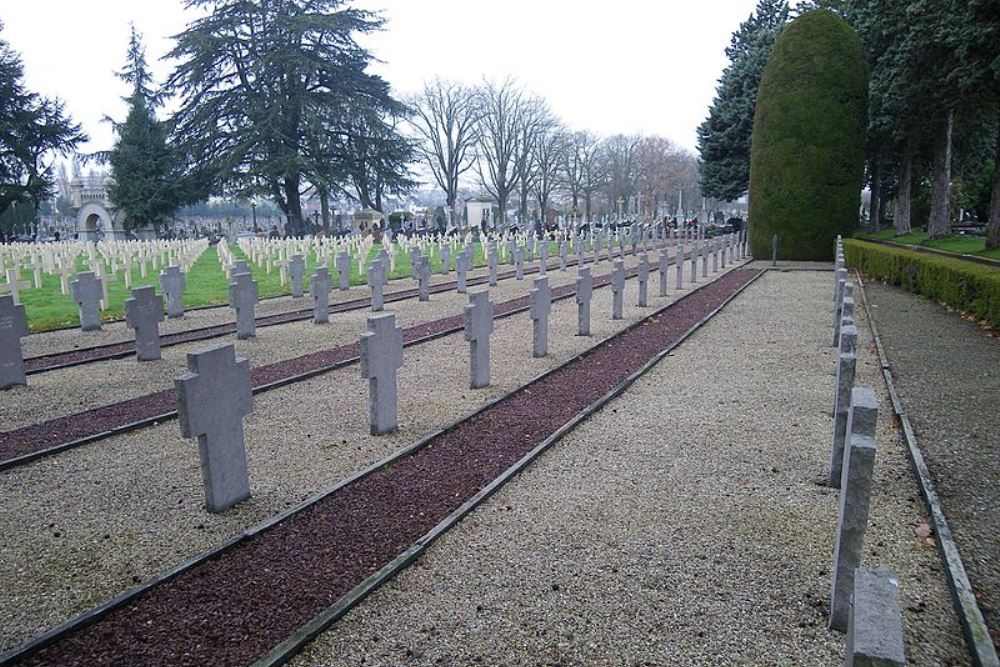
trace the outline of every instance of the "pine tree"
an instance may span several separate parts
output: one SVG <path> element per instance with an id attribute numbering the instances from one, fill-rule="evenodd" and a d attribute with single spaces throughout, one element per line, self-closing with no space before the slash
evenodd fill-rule
<path id="1" fill-rule="evenodd" d="M 789 9 L 787 0 L 760 0 L 754 12 L 733 35 L 730 46 L 725 50 L 731 64 L 723 71 L 708 117 L 698 128 L 698 146 L 701 156 L 700 185 L 703 196 L 728 201 L 736 200 L 748 191 L 750 166 L 750 140 L 752 132 L 757 90 L 763 70 L 777 35 L 788 19 Z"/>

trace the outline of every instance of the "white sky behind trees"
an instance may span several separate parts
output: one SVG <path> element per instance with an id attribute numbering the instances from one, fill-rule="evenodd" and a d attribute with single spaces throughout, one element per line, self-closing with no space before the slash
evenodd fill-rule
<path id="1" fill-rule="evenodd" d="M 484 76 L 500 79 L 511 74 L 530 91 L 540 94 L 572 130 L 587 129 L 603 134 L 636 133 L 661 135 L 694 152 L 697 127 L 707 115 L 718 77 L 727 63 L 724 52 L 732 33 L 752 13 L 757 0 L 618 0 L 610 4 L 570 0 L 360 0 L 349 5 L 383 12 L 386 30 L 362 40 L 382 62 L 373 69 L 391 83 L 397 96 L 418 90 L 424 80 L 437 76 L 475 84 Z M 127 87 L 113 75 L 124 63 L 131 21 L 143 35 L 148 59 L 159 84 L 171 70 L 171 65 L 158 59 L 172 48 L 172 36 L 183 30 L 195 13 L 184 10 L 182 0 L 0 0 L 1 37 L 23 56 L 26 85 L 34 92 L 63 99 L 68 112 L 92 138 L 81 153 L 110 149 L 114 136 L 105 116 L 123 120 Z"/>

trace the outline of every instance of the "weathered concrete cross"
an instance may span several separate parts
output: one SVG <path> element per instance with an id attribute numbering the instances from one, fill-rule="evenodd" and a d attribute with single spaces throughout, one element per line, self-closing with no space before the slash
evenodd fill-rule
<path id="1" fill-rule="evenodd" d="M 650 269 L 648 254 L 644 252 L 640 256 L 637 278 L 638 278 L 638 301 L 637 305 L 640 307 L 647 307 L 648 303 L 648 285 Z"/>
<path id="2" fill-rule="evenodd" d="M 417 278 L 419 282 L 419 301 L 425 302 L 429 300 L 430 292 L 429 292 L 431 273 L 431 265 L 429 256 L 421 256 L 418 258 L 417 273 Z"/>
<path id="3" fill-rule="evenodd" d="M 623 318 L 623 297 L 625 282 L 625 275 L 624 264 L 622 260 L 615 260 L 612 272 L 612 293 L 613 297 L 612 312 L 612 319 L 619 320 Z"/>
<path id="4" fill-rule="evenodd" d="M 15 385 L 27 385 L 20 338 L 29 335 L 24 306 L 15 303 L 12 295 L 0 296 L 0 389 L 6 389 Z"/>
<path id="5" fill-rule="evenodd" d="M 487 260 L 489 275 L 489 286 L 497 286 L 497 269 L 498 261 L 497 250 L 494 246 L 490 246 L 488 253 Z"/>
<path id="6" fill-rule="evenodd" d="M 576 289 L 575 298 L 578 305 L 578 336 L 589 336 L 591 324 L 591 303 L 593 291 L 593 281 L 589 267 L 581 267 L 578 273 L 578 277 L 576 283 Z"/>
<path id="7" fill-rule="evenodd" d="M 335 263 L 335 267 L 338 274 L 339 288 L 342 291 L 348 291 L 350 284 L 350 273 L 351 263 L 349 254 L 345 251 L 342 251 L 336 255 Z"/>
<path id="8" fill-rule="evenodd" d="M 383 310 L 384 304 L 385 267 L 381 259 L 377 259 L 372 261 L 368 268 L 367 275 L 369 285 L 371 289 L 371 308 L 374 313 Z"/>
<path id="9" fill-rule="evenodd" d="M 13 298 L 15 305 L 20 305 L 19 291 L 23 289 L 27 289 L 31 286 L 28 282 L 20 281 L 19 276 L 19 270 L 16 268 L 9 268 L 5 270 L 6 283 L 0 285 L 0 292 L 9 292 Z"/>
<path id="10" fill-rule="evenodd" d="M 441 261 L 440 270 L 440 274 L 447 276 L 450 272 L 450 257 L 451 249 L 449 243 L 445 242 L 440 246 L 440 257 Z"/>
<path id="11" fill-rule="evenodd" d="M 361 349 L 360 368 L 362 378 L 369 379 L 370 395 L 370 433 L 375 436 L 396 430 L 398 426 L 397 403 L 397 371 L 402 365 L 403 360 L 402 329 L 395 326 L 395 316 L 391 313 L 383 313 L 368 317 L 367 330 L 361 335 L 360 342 Z"/>
<path id="12" fill-rule="evenodd" d="M 489 299 L 489 294 L 486 289 L 469 294 L 469 303 L 465 308 L 465 338 L 470 344 L 470 387 L 474 389 L 488 386 L 490 381 L 490 335 L 494 330 L 494 304 Z"/>
<path id="13" fill-rule="evenodd" d="M 310 281 L 310 293 L 314 301 L 313 310 L 314 310 L 313 321 L 316 324 L 329 323 L 329 295 L 332 288 L 332 280 L 327 266 L 321 266 L 316 268 L 315 272 Z"/>
<path id="14" fill-rule="evenodd" d="M 167 316 L 171 318 L 183 317 L 184 313 L 183 294 L 185 286 L 185 276 L 179 266 L 173 265 L 164 268 L 160 275 L 160 281 L 161 291 L 166 299 Z"/>
<path id="15" fill-rule="evenodd" d="M 668 283 L 669 257 L 666 248 L 661 250 L 658 269 L 659 273 L 659 297 L 665 297 L 668 295 Z"/>
<path id="16" fill-rule="evenodd" d="M 157 360 L 161 358 L 160 341 L 158 326 L 160 322 L 164 321 L 164 306 L 162 296 L 156 294 L 155 286 L 144 286 L 131 290 L 131 298 L 125 300 L 124 305 L 127 326 L 135 330 L 135 339 L 137 359 L 141 361 Z"/>
<path id="17" fill-rule="evenodd" d="M 456 262 L 456 288 L 458 293 L 463 294 L 467 292 L 467 272 L 471 265 L 471 256 L 466 252 L 461 252 L 457 255 Z"/>
<path id="18" fill-rule="evenodd" d="M 233 274 L 229 290 L 231 307 L 236 311 L 237 321 L 237 338 L 241 340 L 250 338 L 255 336 L 255 307 L 259 299 L 258 285 L 249 272 Z"/>
<path id="19" fill-rule="evenodd" d="M 533 323 L 533 357 L 543 357 L 547 355 L 548 333 L 548 320 L 551 309 L 552 297 L 552 292 L 549 286 L 547 277 L 539 277 L 534 280 L 534 286 L 531 292 L 531 307 L 530 312 Z"/>
<path id="20" fill-rule="evenodd" d="M 289 272 L 291 283 L 291 294 L 293 298 L 299 298 L 303 297 L 303 282 L 305 270 L 305 260 L 302 255 L 294 255 L 288 262 L 289 268 Z"/>
<path id="21" fill-rule="evenodd" d="M 523 280 L 524 276 L 523 266 L 524 258 L 524 250 L 522 246 L 518 245 L 515 249 L 513 255 L 513 259 L 515 267 L 515 276 L 516 280 Z"/>
<path id="22" fill-rule="evenodd" d="M 98 279 L 93 272 L 80 272 L 71 284 L 73 298 L 79 307 L 79 313 L 82 331 L 95 331 L 101 329 L 100 310 L 100 303 L 103 297 L 102 284 L 104 279 Z"/>

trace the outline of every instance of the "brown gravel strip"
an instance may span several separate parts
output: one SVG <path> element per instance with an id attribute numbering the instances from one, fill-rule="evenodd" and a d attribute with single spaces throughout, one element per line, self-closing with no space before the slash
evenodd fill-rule
<path id="1" fill-rule="evenodd" d="M 0 469 L 27 462 L 32 458 L 13 461 L 54 448 L 66 448 L 98 440 L 118 432 L 176 416 L 176 404 L 173 390 L 169 389 L 0 433 Z M 255 393 L 275 383 L 293 381 L 303 375 L 311 375 L 358 360 L 360 353 L 358 343 L 353 343 L 251 369 L 251 380 Z M 457 315 L 417 325 L 404 330 L 404 345 L 409 345 L 460 330 L 464 325 L 463 315 Z M 530 306 L 530 297 L 526 296 L 499 303 L 495 309 L 495 317 L 507 316 L 524 310 Z M 575 293 L 575 286 L 571 284 L 553 289 L 553 299 L 567 298 Z M 610 283 L 610 275 L 602 275 L 594 278 L 595 288 Z M 637 269 L 630 269 L 625 274 L 634 275 Z"/>
<path id="2" fill-rule="evenodd" d="M 402 552 L 541 441 L 656 355 L 758 274 L 738 269 L 671 305 L 667 310 L 607 341 L 428 442 L 423 448 L 383 469 L 346 486 L 286 520 L 187 571 L 15 664 L 76 666 L 89 665 L 245 666 Z"/>

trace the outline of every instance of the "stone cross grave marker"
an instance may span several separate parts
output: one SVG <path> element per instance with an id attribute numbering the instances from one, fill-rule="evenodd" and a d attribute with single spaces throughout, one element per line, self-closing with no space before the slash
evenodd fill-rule
<path id="1" fill-rule="evenodd" d="M 487 260 L 489 275 L 489 286 L 497 286 L 497 267 L 498 263 L 497 250 L 491 246 L 489 250 Z"/>
<path id="2" fill-rule="evenodd" d="M 350 256 L 346 251 L 342 251 L 336 255 L 335 264 L 335 268 L 338 274 L 339 291 L 345 291 L 349 290 L 350 284 L 350 273 L 351 263 Z"/>
<path id="3" fill-rule="evenodd" d="M 534 280 L 534 286 L 531 292 L 531 308 L 530 312 L 533 323 L 533 357 L 543 357 L 547 355 L 548 335 L 548 322 L 552 301 L 552 292 L 549 286 L 547 277 L 539 277 Z"/>
<path id="4" fill-rule="evenodd" d="M 171 318 L 183 317 L 184 313 L 183 293 L 185 286 L 185 275 L 181 270 L 179 266 L 173 265 L 164 268 L 160 275 L 160 281 L 161 291 L 166 299 L 167 316 Z"/>
<path id="5" fill-rule="evenodd" d="M 410 247 L 409 254 L 411 265 L 411 278 L 414 280 L 419 280 L 419 260 L 422 255 L 421 250 L 419 246 L 414 245 Z"/>
<path id="6" fill-rule="evenodd" d="M 559 247 L 559 251 L 560 271 L 567 271 L 567 255 L 568 251 L 567 244 L 565 240 L 560 241 Z"/>
<path id="7" fill-rule="evenodd" d="M 371 289 L 371 308 L 374 313 L 383 310 L 384 306 L 384 277 L 385 267 L 381 259 L 377 259 L 372 261 L 368 268 L 368 282 Z"/>
<path id="8" fill-rule="evenodd" d="M 727 265 L 727 254 L 729 246 L 729 239 L 732 237 L 728 234 L 723 236 L 721 241 L 720 264 L 722 269 L 725 269 Z"/>
<path id="9" fill-rule="evenodd" d="M 697 281 L 698 256 L 699 250 L 698 242 L 693 242 L 690 255 L 691 267 L 691 274 L 690 278 L 692 283 L 696 283 Z"/>
<path id="10" fill-rule="evenodd" d="M 446 242 L 441 245 L 440 252 L 441 265 L 440 268 L 440 274 L 447 276 L 450 272 L 450 245 Z"/>
<path id="11" fill-rule="evenodd" d="M 306 265 L 305 260 L 302 255 L 296 254 L 289 261 L 289 274 L 291 282 L 291 294 L 293 298 L 303 298 L 303 283 Z"/>
<path id="12" fill-rule="evenodd" d="M 848 427 L 848 446 L 844 452 L 843 470 L 831 591 L 830 628 L 842 632 L 847 632 L 851 595 L 854 589 L 855 571 L 861 564 L 864 536 L 867 526 L 876 450 L 875 443 L 875 431 L 877 419 L 877 402 L 874 390 L 869 388 L 854 388 L 850 401 L 851 406 Z"/>
<path id="13" fill-rule="evenodd" d="M 100 310 L 100 305 L 103 295 L 101 283 L 104 279 L 98 279 L 93 272 L 80 272 L 71 284 L 73 299 L 78 304 L 81 327 L 81 331 L 95 331 L 101 329 Z"/>
<path id="14" fill-rule="evenodd" d="M 157 360 L 161 358 L 159 330 L 157 325 L 164 320 L 164 306 L 162 296 L 156 294 L 154 285 L 131 289 L 131 298 L 125 299 L 124 306 L 127 326 L 135 330 L 136 355 L 139 361 Z"/>
<path id="15" fill-rule="evenodd" d="M 661 250 L 658 264 L 659 292 L 659 297 L 666 297 L 668 294 L 668 283 L 669 257 L 666 248 Z"/>
<path id="16" fill-rule="evenodd" d="M 539 257 L 540 261 L 539 268 L 539 276 L 545 276 L 546 274 L 548 257 L 549 255 L 548 239 L 541 241 L 539 248 Z"/>
<path id="17" fill-rule="evenodd" d="M 524 251 L 523 246 L 517 245 L 513 253 L 513 259 L 515 267 L 515 276 L 516 280 L 523 280 L 524 276 L 524 269 L 523 265 L 524 259 Z"/>
<path id="18" fill-rule="evenodd" d="M 258 283 L 252 279 L 252 275 L 248 272 L 233 274 L 229 289 L 230 304 L 237 314 L 237 338 L 241 340 L 247 339 L 255 336 L 255 306 L 259 301 Z"/>
<path id="19" fill-rule="evenodd" d="M 310 280 L 310 291 L 313 301 L 313 322 L 317 324 L 329 323 L 329 297 L 332 286 L 332 280 L 327 266 L 321 266 L 316 268 L 314 274 Z"/>
<path id="20" fill-rule="evenodd" d="M 676 273 L 675 280 L 675 287 L 678 291 L 683 288 L 684 258 L 684 252 L 683 245 L 676 245 L 675 264 Z"/>
<path id="21" fill-rule="evenodd" d="M 488 386 L 490 381 L 490 336 L 494 329 L 494 304 L 489 299 L 488 290 L 481 290 L 469 294 L 469 303 L 465 308 L 465 338 L 470 344 L 470 387 L 474 389 Z"/>
<path id="22" fill-rule="evenodd" d="M 591 304 L 593 292 L 593 280 L 589 267 L 581 267 L 578 272 L 578 277 L 576 283 L 576 292 L 575 296 L 578 307 L 578 336 L 590 336 L 591 320 Z"/>
<path id="23" fill-rule="evenodd" d="M 708 275 L 709 247 L 708 241 L 703 241 L 701 245 L 702 267 L 702 277 L 707 279 Z"/>
<path id="24" fill-rule="evenodd" d="M 711 252 L 712 256 L 712 273 L 718 273 L 719 267 L 719 237 L 713 237 Z"/>
<path id="25" fill-rule="evenodd" d="M 231 281 L 234 275 L 242 273 L 252 273 L 251 269 L 246 260 L 238 260 L 231 265 L 229 269 L 229 277 Z"/>
<path id="26" fill-rule="evenodd" d="M 638 268 L 638 307 L 647 307 L 648 303 L 648 284 L 650 267 L 647 253 L 643 252 L 640 256 L 640 260 Z"/>
<path id="27" fill-rule="evenodd" d="M 465 252 L 460 252 L 456 258 L 456 291 L 461 294 L 467 293 L 467 272 L 471 263 L 469 255 Z"/>
<path id="28" fill-rule="evenodd" d="M 27 384 L 21 344 L 20 339 L 28 335 L 28 329 L 24 306 L 15 303 L 12 295 L 0 296 L 0 389 L 6 389 L 13 386 Z"/>
<path id="29" fill-rule="evenodd" d="M 623 318 L 623 298 L 625 282 L 625 275 L 624 264 L 622 260 L 615 260 L 612 273 L 612 294 L 613 298 L 612 309 L 612 320 L 619 320 Z"/>
<path id="30" fill-rule="evenodd" d="M 13 298 L 15 305 L 20 305 L 19 292 L 30 288 L 30 284 L 24 281 L 20 281 L 19 276 L 19 270 L 16 268 L 9 268 L 5 270 L 6 283 L 0 285 L 0 291 L 9 293 Z"/>
<path id="31" fill-rule="evenodd" d="M 209 512 L 219 512 L 249 497 L 250 491 L 244 437 L 243 418 L 254 411 L 249 373 L 249 364 L 246 359 L 236 358 L 234 346 L 230 343 L 187 354 L 188 371 L 174 380 L 182 437 L 198 439 L 206 506 Z"/>
<path id="32" fill-rule="evenodd" d="M 360 342 L 361 349 L 360 368 L 362 378 L 369 380 L 370 405 L 370 433 L 375 436 L 396 430 L 398 426 L 397 401 L 397 372 L 403 361 L 403 348 L 402 329 L 395 326 L 395 315 L 390 312 L 369 316 L 366 331 L 361 335 Z"/>
<path id="33" fill-rule="evenodd" d="M 419 301 L 424 302 L 429 301 L 429 293 L 431 270 L 430 257 L 425 255 L 418 258 L 418 263 Z"/>

